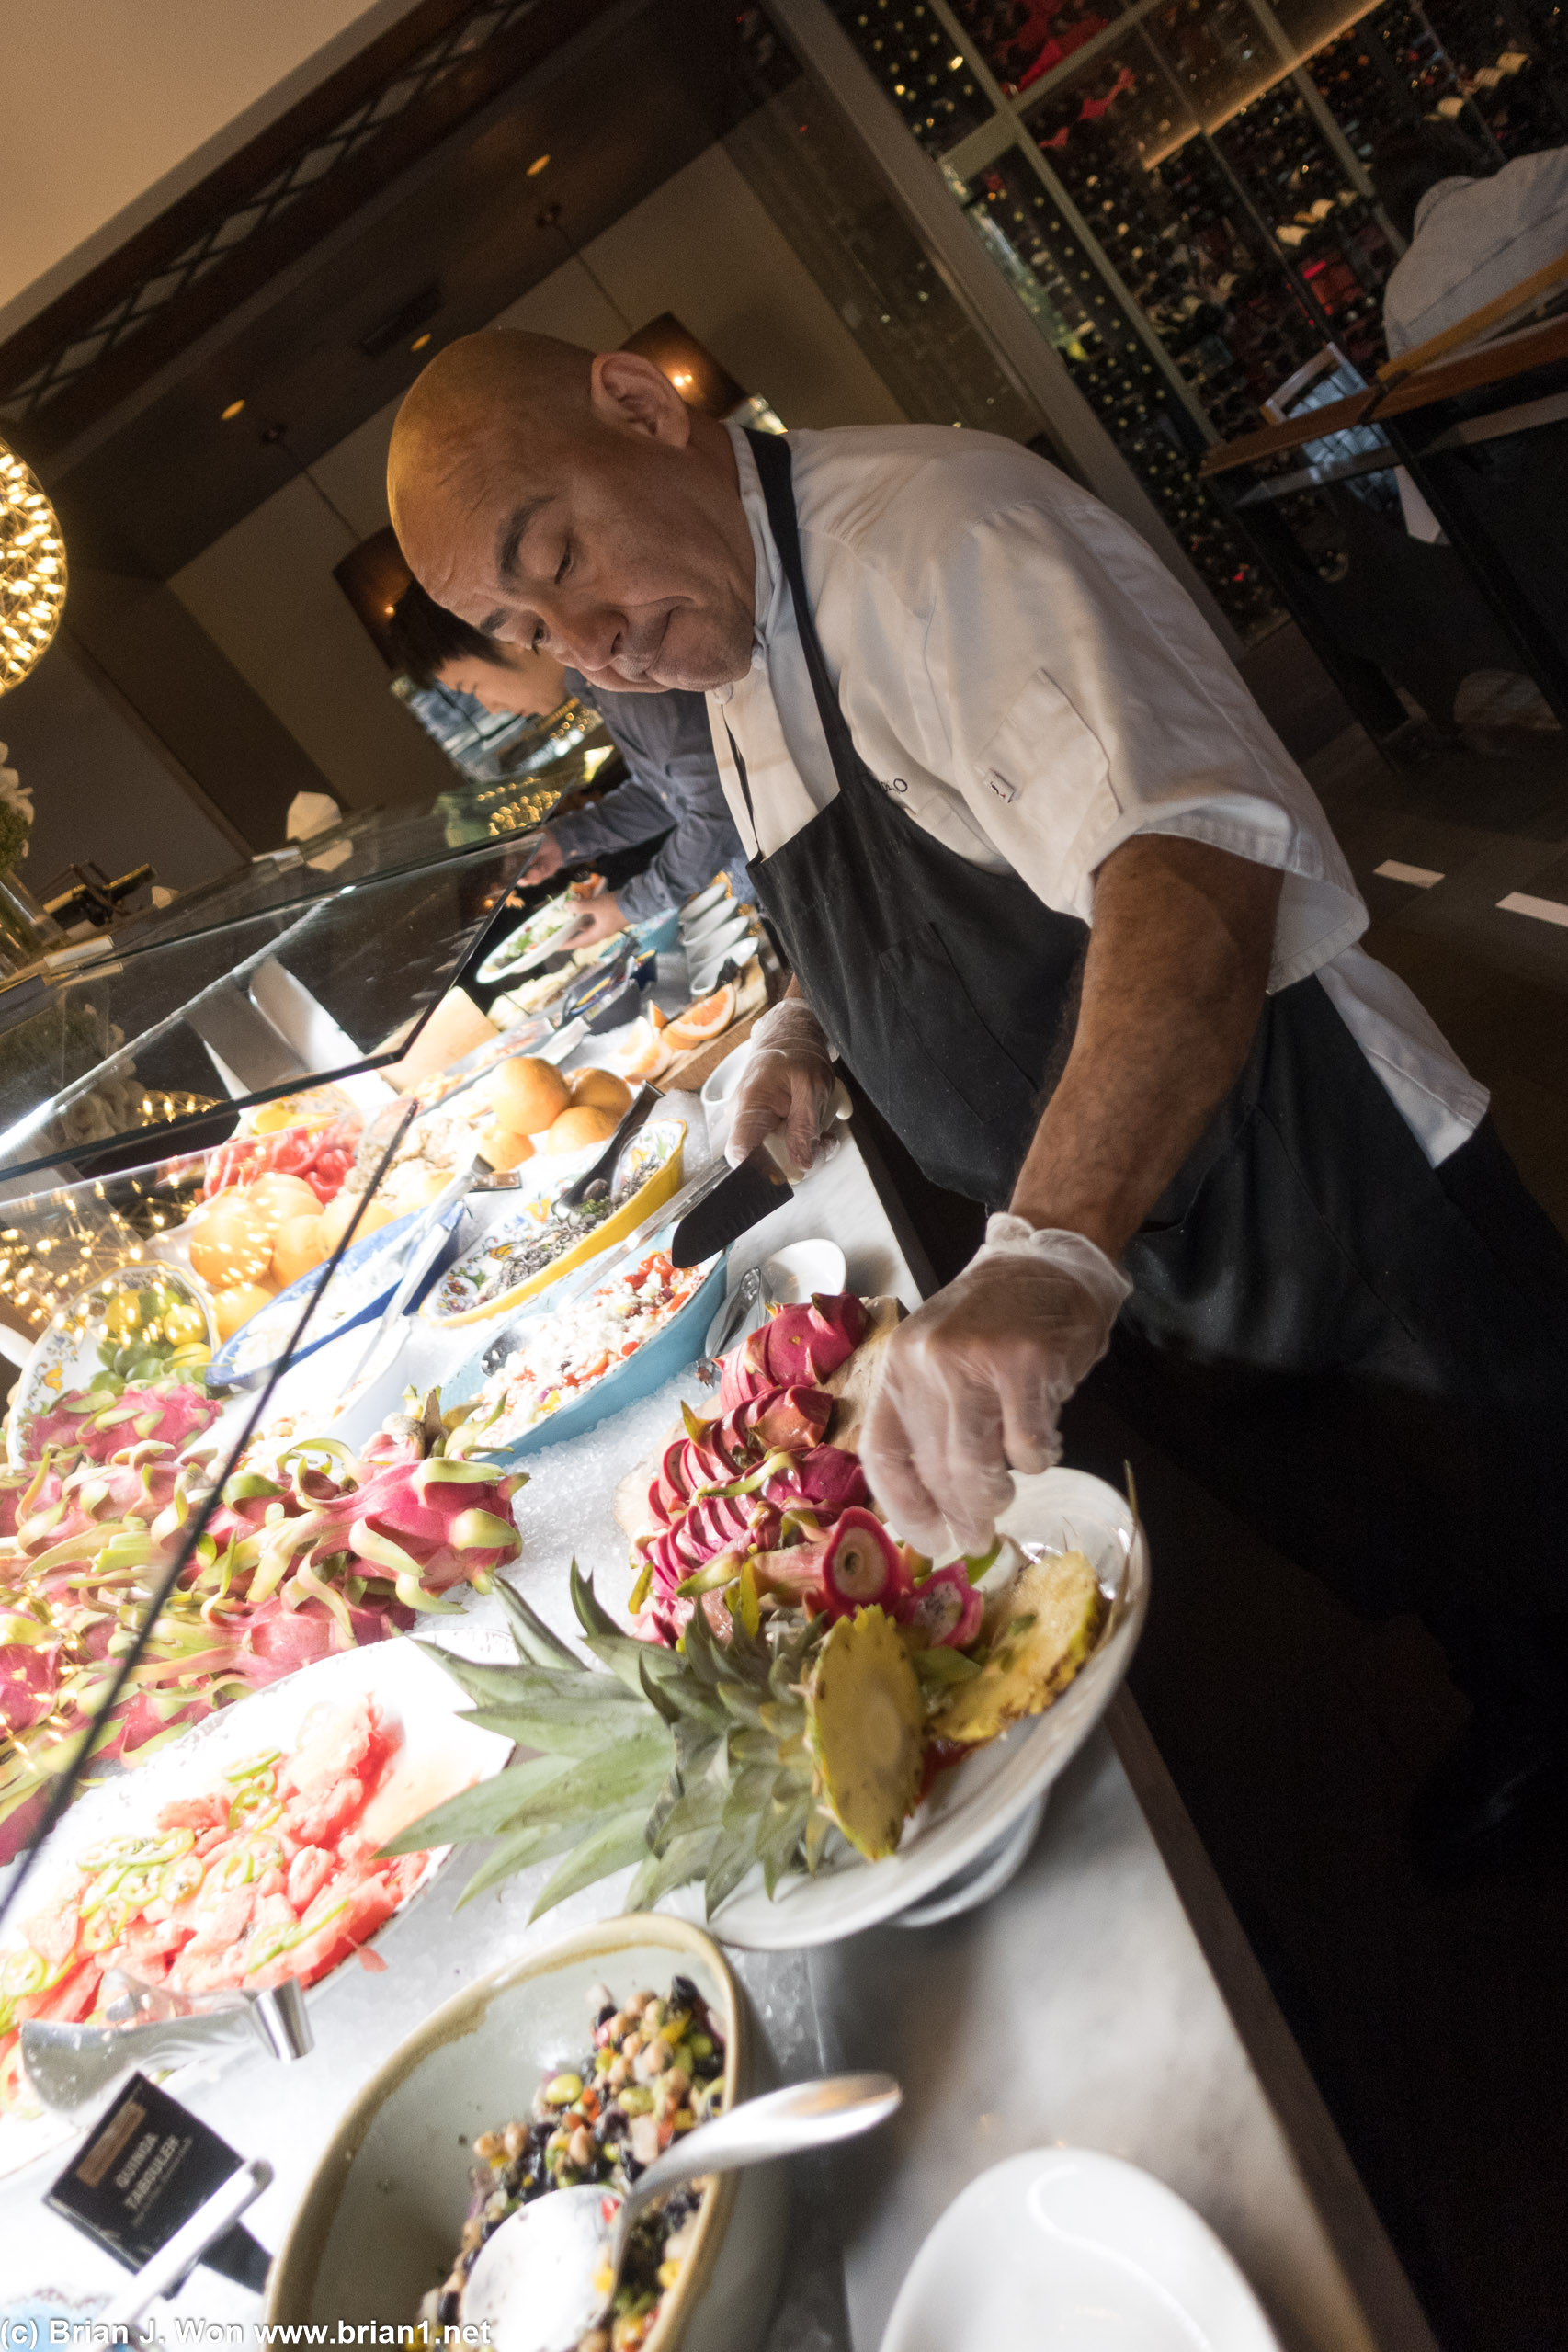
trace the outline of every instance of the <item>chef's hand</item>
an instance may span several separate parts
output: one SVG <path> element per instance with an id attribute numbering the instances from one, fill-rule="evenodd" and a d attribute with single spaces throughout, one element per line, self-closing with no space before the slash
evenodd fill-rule
<path id="1" fill-rule="evenodd" d="M 621 910 L 613 892 L 602 892 L 583 902 L 582 912 L 561 941 L 562 948 L 575 950 L 627 927 L 629 919 Z"/>
<path id="2" fill-rule="evenodd" d="M 829 1121 L 835 1078 L 828 1040 L 805 1000 L 791 994 L 764 1014 L 752 1029 L 750 1055 L 724 1152 L 730 1165 L 738 1166 L 756 1146 L 782 1127 L 789 1153 L 801 1169 L 811 1167 L 819 1140 Z"/>
<path id="3" fill-rule="evenodd" d="M 1059 1409 L 1106 1351 L 1115 1316 L 1133 1286 L 1097 1245 L 1075 1232 L 1035 1229 L 1006 1213 L 990 1218 L 985 1244 L 963 1272 L 901 1324 L 887 1343 L 860 1449 L 870 1489 L 901 1534 L 929 1554 L 945 1550 L 947 1534 L 967 1554 L 982 1553 L 993 1540 L 994 1519 L 1013 1496 L 1011 1471 L 1038 1473 L 1060 1460 Z"/>
<path id="4" fill-rule="evenodd" d="M 562 853 L 552 835 L 547 833 L 536 849 L 532 861 L 522 878 L 523 884 L 533 884 L 542 882 L 555 874 L 562 865 Z"/>

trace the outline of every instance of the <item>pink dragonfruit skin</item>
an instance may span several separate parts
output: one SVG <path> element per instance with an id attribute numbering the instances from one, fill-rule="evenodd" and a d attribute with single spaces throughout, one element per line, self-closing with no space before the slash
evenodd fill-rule
<path id="1" fill-rule="evenodd" d="M 822 1577 L 828 1610 L 835 1617 L 853 1614 L 856 1609 L 872 1603 L 895 1611 L 913 1587 L 903 1556 L 879 1518 L 868 1509 L 850 1506 L 838 1516 L 824 1554 Z M 855 1594 L 842 1589 L 836 1572 L 837 1556 L 845 1538 L 854 1535 L 872 1538 L 884 1562 L 885 1581 L 877 1592 Z"/>
<path id="2" fill-rule="evenodd" d="M 180 1448 L 207 1427 L 217 1415 L 220 1406 L 189 1383 L 182 1383 L 168 1391 L 127 1387 L 117 1400 L 105 1395 L 105 1405 L 137 1408 L 140 1415 L 158 1415 L 156 1424 L 144 1434 L 153 1440 Z M 103 1429 L 82 1426 L 86 1416 L 67 1413 L 62 1403 L 32 1424 L 29 1444 L 34 1460 L 40 1457 L 45 1445 L 82 1449 L 92 1460 L 102 1463 L 142 1435 L 131 1418 Z"/>
<path id="3" fill-rule="evenodd" d="M 934 1572 L 918 1586 L 909 1585 L 896 1611 L 903 1623 L 926 1623 L 921 1608 L 922 1596 L 950 1590 L 960 1603 L 958 1614 L 947 1632 L 937 1631 L 933 1623 L 926 1623 L 934 1645 L 966 1648 L 979 1637 L 985 1613 L 983 1596 L 971 1584 L 964 1564 L 959 1562 Z"/>
<path id="4" fill-rule="evenodd" d="M 869 1493 L 858 1456 L 835 1447 L 821 1445 L 792 1458 L 789 1467 L 767 1481 L 763 1491 L 767 1500 L 783 1508 L 798 1506 L 811 1510 L 819 1519 L 834 1520 L 846 1508 L 866 1504 Z"/>

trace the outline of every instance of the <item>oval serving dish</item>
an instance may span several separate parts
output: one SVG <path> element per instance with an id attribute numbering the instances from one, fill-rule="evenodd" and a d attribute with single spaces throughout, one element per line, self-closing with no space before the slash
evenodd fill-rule
<path id="1" fill-rule="evenodd" d="M 676 1972 L 690 1977 L 721 2022 L 726 2047 L 725 2105 L 733 2105 L 765 2089 L 766 2055 L 737 1984 L 719 1949 L 702 1931 L 668 1917 L 628 1915 L 588 1929 L 544 1952 L 513 1960 L 456 1994 L 400 2046 L 371 2078 L 328 2142 L 270 2273 L 266 2319 L 274 2325 L 328 2326 L 335 2321 L 411 2326 L 423 2296 L 449 2274 L 471 2200 L 467 2149 L 508 2113 L 526 2113 L 536 2085 L 579 2056 L 588 2035 L 590 1989 L 602 1982 L 619 1997 L 641 1988 L 663 1990 Z M 707 2194 L 692 2245 L 644 2352 L 728 2352 L 762 2342 L 777 2288 L 789 2200 L 782 2167 L 767 2165 L 717 2178 Z"/>
<path id="2" fill-rule="evenodd" d="M 617 1167 L 611 1194 L 621 1205 L 541 1270 L 481 1303 L 464 1306 L 460 1302 L 483 1280 L 486 1267 L 504 1263 L 507 1245 L 528 1236 L 548 1219 L 525 1212 L 495 1227 L 459 1258 L 435 1283 L 419 1312 L 423 1320 L 444 1331 L 491 1321 L 512 1311 L 631 1233 L 679 1189 L 682 1176 L 685 1122 L 672 1119 L 652 1122 L 630 1140 Z M 637 1187 L 622 1197 L 628 1180 Z"/>
<path id="3" fill-rule="evenodd" d="M 469 1458 L 508 1468 L 527 1454 L 584 1434 L 615 1413 L 650 1394 L 693 1361 L 701 1350 L 709 1324 L 723 1295 L 725 1255 L 722 1254 L 703 1271 L 695 1290 L 665 1324 L 631 1355 L 614 1365 L 566 1403 L 516 1437 L 490 1447 L 478 1437 L 463 1449 Z M 471 1403 L 487 1380 L 483 1358 L 493 1342 L 486 1340 L 442 1383 L 441 1397 L 444 1410 Z M 648 1244 L 649 1254 L 668 1245 L 669 1228 Z M 527 1335 L 528 1322 L 518 1325 L 519 1335 Z M 551 1312 L 547 1302 L 540 1314 Z"/>

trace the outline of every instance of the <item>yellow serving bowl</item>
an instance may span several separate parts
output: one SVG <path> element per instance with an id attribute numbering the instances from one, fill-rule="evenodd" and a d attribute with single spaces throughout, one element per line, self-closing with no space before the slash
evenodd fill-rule
<path id="1" fill-rule="evenodd" d="M 423 1319 L 441 1329 L 455 1329 L 508 1313 L 561 1278 L 627 1236 L 674 1196 L 682 1182 L 685 1121 L 670 1119 L 651 1122 L 630 1140 L 625 1153 L 646 1148 L 661 1131 L 675 1131 L 660 1164 L 613 1213 L 543 1269 L 484 1302 L 452 1312 L 443 1312 L 439 1303 L 456 1266 L 435 1284 L 420 1311 Z M 483 1255 L 501 1236 L 494 1234 L 482 1241 L 457 1261 L 458 1267 Z"/>

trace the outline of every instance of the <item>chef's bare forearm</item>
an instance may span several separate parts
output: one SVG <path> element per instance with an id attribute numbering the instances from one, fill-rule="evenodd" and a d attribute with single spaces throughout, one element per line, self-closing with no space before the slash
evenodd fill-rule
<path id="1" fill-rule="evenodd" d="M 1281 876 L 1275 870 L 1178 836 L 1141 835 L 1114 851 L 1096 875 L 1093 920 L 1075 1037 L 1062 1079 L 1043 1114 L 1014 1193 L 1011 1209 L 1034 1226 L 1077 1230 L 1117 1258 L 1190 1153 L 1244 1065 L 1265 998 Z"/>

